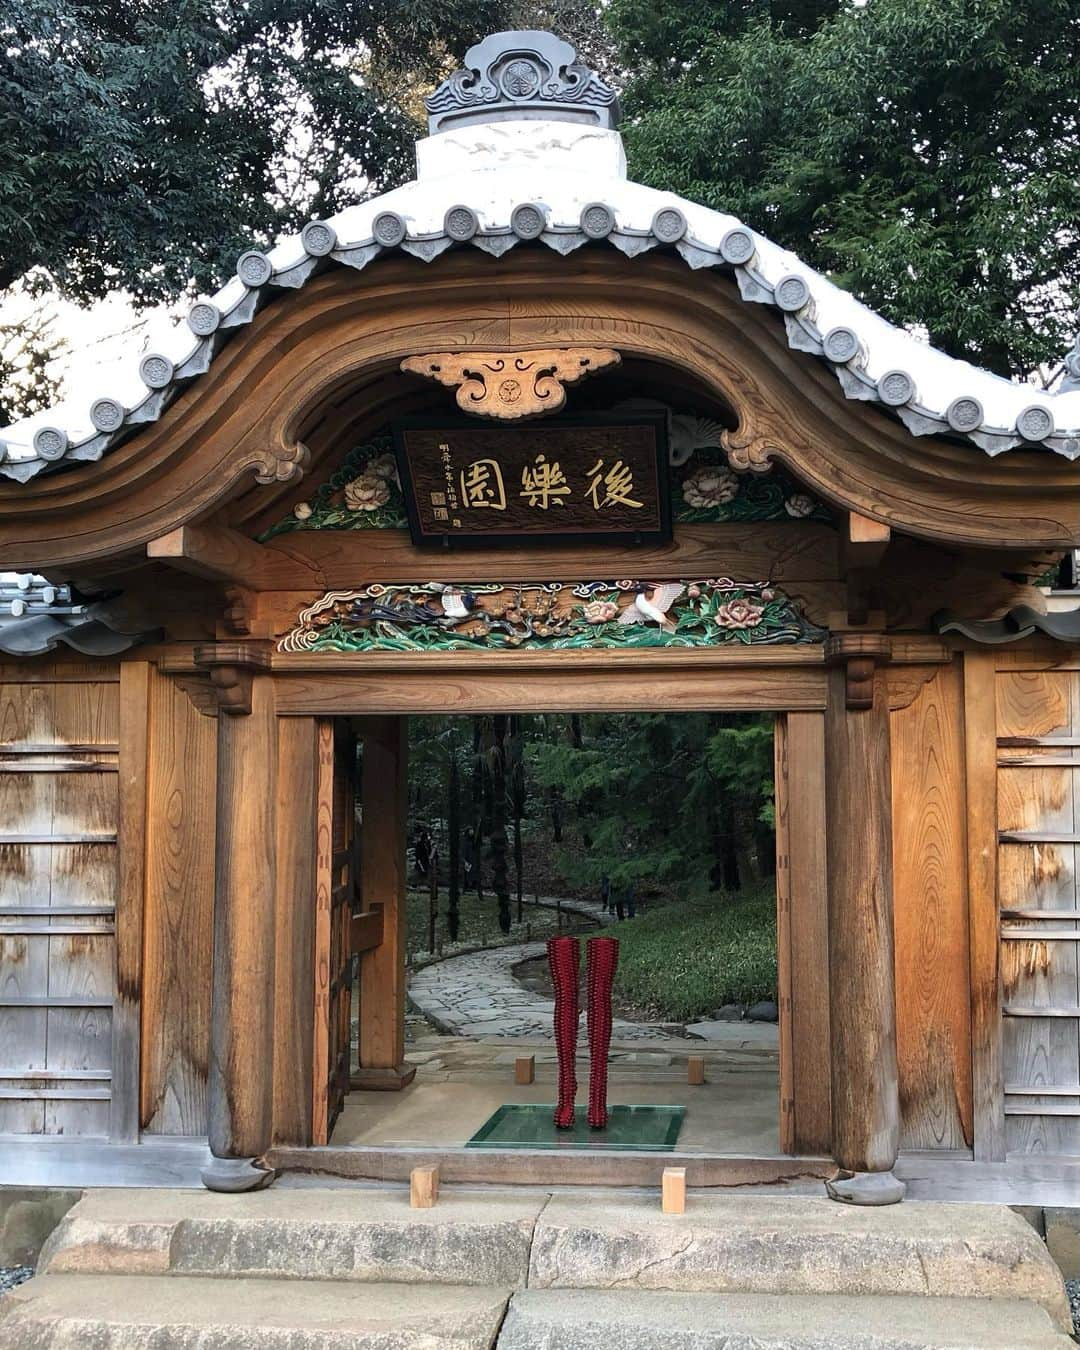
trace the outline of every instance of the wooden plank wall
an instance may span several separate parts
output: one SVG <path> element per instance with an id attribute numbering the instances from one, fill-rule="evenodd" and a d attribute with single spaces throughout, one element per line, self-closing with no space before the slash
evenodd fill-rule
<path id="1" fill-rule="evenodd" d="M 118 760 L 118 671 L 114 664 L 71 662 L 0 665 L 0 1132 L 101 1136 L 109 1134 L 117 888 Z"/>
<path id="2" fill-rule="evenodd" d="M 967 1149 L 973 1141 L 965 808 L 965 760 L 962 675 L 957 665 L 902 672 L 892 686 L 891 729 L 897 1046 L 903 1149 Z M 912 680 L 920 685 L 911 699 Z"/>
<path id="3" fill-rule="evenodd" d="M 206 1133 L 211 986 L 212 982 L 217 718 L 200 713 L 176 681 L 150 671 L 143 959 L 141 1121 L 146 1133 L 196 1136 Z"/>
<path id="4" fill-rule="evenodd" d="M 1080 1154 L 1080 897 L 1077 886 L 1077 848 L 1080 837 L 1080 665 L 1072 661 L 1052 669 L 1024 669 L 1016 658 L 1002 662 L 996 677 L 998 880 L 1005 1144 L 1009 1153 Z"/>

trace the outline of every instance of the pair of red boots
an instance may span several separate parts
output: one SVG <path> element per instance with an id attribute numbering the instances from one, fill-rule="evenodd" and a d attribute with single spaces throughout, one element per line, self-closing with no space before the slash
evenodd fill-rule
<path id="1" fill-rule="evenodd" d="M 608 1120 L 607 1102 L 608 1056 L 612 1030 L 612 986 L 618 959 L 619 940 L 612 938 L 590 938 L 586 945 L 586 969 L 587 1024 L 590 1061 L 588 1124 L 593 1129 L 604 1129 Z M 558 1061 L 558 1102 L 554 1117 L 556 1128 L 572 1129 L 575 1118 L 577 1036 L 580 1011 L 579 996 L 580 943 L 576 937 L 558 937 L 547 940 L 547 950 L 555 997 L 554 1027 Z"/>

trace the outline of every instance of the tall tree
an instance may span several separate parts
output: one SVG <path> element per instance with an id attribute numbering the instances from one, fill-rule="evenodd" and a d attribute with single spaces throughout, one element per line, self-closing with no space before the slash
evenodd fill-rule
<path id="1" fill-rule="evenodd" d="M 624 97 L 631 174 L 737 216 L 795 252 L 895 322 L 925 331 L 935 345 L 1006 375 L 1023 374 L 1059 358 L 1074 334 L 1080 291 L 1080 245 L 1075 185 L 1080 178 L 1080 8 L 1071 0 L 744 0 L 611 0 L 606 16 L 630 76 Z"/>

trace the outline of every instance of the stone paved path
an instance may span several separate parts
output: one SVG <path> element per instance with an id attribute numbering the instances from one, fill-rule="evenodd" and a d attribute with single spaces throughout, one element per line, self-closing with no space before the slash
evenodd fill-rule
<path id="1" fill-rule="evenodd" d="M 412 1004 L 441 1030 L 457 1036 L 511 1039 L 550 1035 L 553 1021 L 553 1000 L 525 988 L 513 977 L 512 970 L 520 962 L 544 955 L 546 948 L 544 941 L 494 948 L 450 958 L 413 973 L 408 990 Z M 640 1024 L 616 1019 L 613 1025 L 613 1041 L 653 1041 L 670 1039 L 678 1031 L 658 1024 Z M 584 1009 L 581 1021 L 581 1036 L 585 1035 Z"/>

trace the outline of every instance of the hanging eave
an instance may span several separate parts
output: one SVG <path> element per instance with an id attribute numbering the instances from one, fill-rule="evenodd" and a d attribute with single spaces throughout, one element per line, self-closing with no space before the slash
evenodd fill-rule
<path id="1" fill-rule="evenodd" d="M 588 245 L 614 248 L 632 259 L 657 249 L 675 252 L 692 269 L 722 269 L 732 273 L 744 302 L 771 306 L 782 313 L 789 347 L 822 360 L 832 369 L 847 399 L 876 402 L 898 418 L 913 436 L 942 435 L 969 440 L 992 457 L 1016 447 L 1038 447 L 1072 461 L 1080 456 L 1080 389 L 1053 394 L 1013 383 L 944 354 L 890 324 L 794 257 L 729 216 L 616 176 L 598 176 L 589 160 L 588 139 L 617 138 L 616 132 L 548 124 L 504 122 L 455 135 L 474 152 L 478 132 L 497 149 L 485 167 L 428 175 L 324 221 L 313 222 L 266 253 L 250 251 L 240 257 L 236 276 L 210 298 L 198 301 L 162 347 L 133 364 L 119 387 L 103 390 L 86 411 L 63 406 L 0 430 L 1 474 L 22 483 L 65 464 L 99 460 L 113 446 L 162 414 L 181 387 L 206 372 L 228 336 L 246 325 L 273 294 L 303 287 L 312 276 L 334 264 L 361 270 L 379 256 L 400 252 L 432 264 L 452 248 L 475 248 L 498 258 L 521 243 L 535 240 L 563 256 Z M 533 144 L 539 130 L 557 141 L 576 140 L 575 161 L 516 159 L 523 124 Z M 429 157 L 456 134 L 445 133 L 420 144 Z"/>

